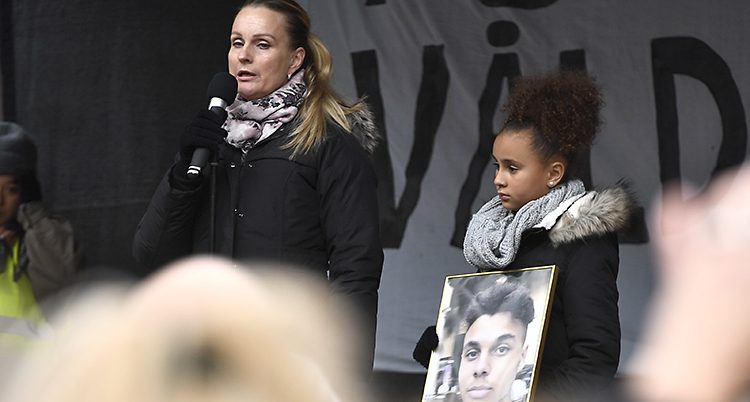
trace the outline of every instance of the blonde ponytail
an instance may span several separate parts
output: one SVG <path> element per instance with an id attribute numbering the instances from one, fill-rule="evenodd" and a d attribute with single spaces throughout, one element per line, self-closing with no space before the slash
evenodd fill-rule
<path id="1" fill-rule="evenodd" d="M 293 148 L 293 157 L 311 151 L 322 141 L 326 133 L 326 123 L 329 119 L 348 131 L 352 130 L 346 115 L 363 110 L 367 107 L 360 101 L 350 106 L 345 103 L 342 98 L 333 91 L 330 82 L 332 71 L 332 59 L 329 51 L 319 38 L 314 33 L 309 33 L 307 47 L 305 74 L 305 82 L 308 88 L 308 93 L 298 116 L 299 122 L 292 134 L 292 138 L 285 148 Z"/>

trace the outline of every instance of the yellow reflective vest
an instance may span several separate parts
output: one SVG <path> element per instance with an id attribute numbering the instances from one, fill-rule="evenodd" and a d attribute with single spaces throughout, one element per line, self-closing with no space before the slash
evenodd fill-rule
<path id="1" fill-rule="evenodd" d="M 5 347 L 22 346 L 29 345 L 43 337 L 42 332 L 46 327 L 46 323 L 32 290 L 31 282 L 26 274 L 22 273 L 19 278 L 14 278 L 18 265 L 19 242 L 17 239 L 6 255 L 4 269 L 0 274 L 0 346 Z"/>

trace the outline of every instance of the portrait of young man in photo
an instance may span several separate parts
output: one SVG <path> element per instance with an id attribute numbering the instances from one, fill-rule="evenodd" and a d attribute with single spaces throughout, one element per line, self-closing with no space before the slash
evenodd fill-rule
<path id="1" fill-rule="evenodd" d="M 528 346 L 526 336 L 529 323 L 534 319 L 534 304 L 528 289 L 518 282 L 510 280 L 496 282 L 490 287 L 476 294 L 466 311 L 465 322 L 467 329 L 464 337 L 458 374 L 458 387 L 463 402 L 483 401 L 506 402 L 521 400 L 526 396 L 527 386 L 522 380 L 513 387 L 519 372 L 524 368 Z"/>

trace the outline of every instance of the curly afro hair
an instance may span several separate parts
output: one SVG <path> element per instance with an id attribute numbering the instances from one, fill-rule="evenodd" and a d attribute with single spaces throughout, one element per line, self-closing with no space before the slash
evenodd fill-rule
<path id="1" fill-rule="evenodd" d="M 544 161 L 556 155 L 561 155 L 569 165 L 583 152 L 590 148 L 601 124 L 600 111 L 603 105 L 603 101 L 599 88 L 594 79 L 582 72 L 564 71 L 541 76 L 519 77 L 516 81 L 512 92 L 502 109 L 507 115 L 501 132 L 505 130 L 515 131 L 531 129 L 534 136 L 533 144 Z"/>

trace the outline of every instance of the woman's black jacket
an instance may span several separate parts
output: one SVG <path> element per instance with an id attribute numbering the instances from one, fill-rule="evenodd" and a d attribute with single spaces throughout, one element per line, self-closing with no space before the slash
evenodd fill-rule
<path id="1" fill-rule="evenodd" d="M 242 261 L 267 261 L 288 263 L 309 269 L 328 279 L 337 293 L 347 296 L 364 321 L 367 348 L 374 348 L 374 333 L 383 255 L 380 239 L 375 175 L 364 146 L 372 146 L 373 133 L 350 134 L 337 125 L 329 123 L 324 141 L 311 152 L 289 159 L 293 150 L 284 148 L 293 123 L 289 123 L 245 154 L 228 144 L 222 144 L 218 156 L 216 193 L 215 242 L 216 254 Z M 192 254 L 208 253 L 210 174 L 204 175 L 203 182 L 194 189 L 186 188 L 184 180 L 176 179 L 171 167 L 159 185 L 136 231 L 132 250 L 137 261 L 152 270 L 178 258 Z"/>

